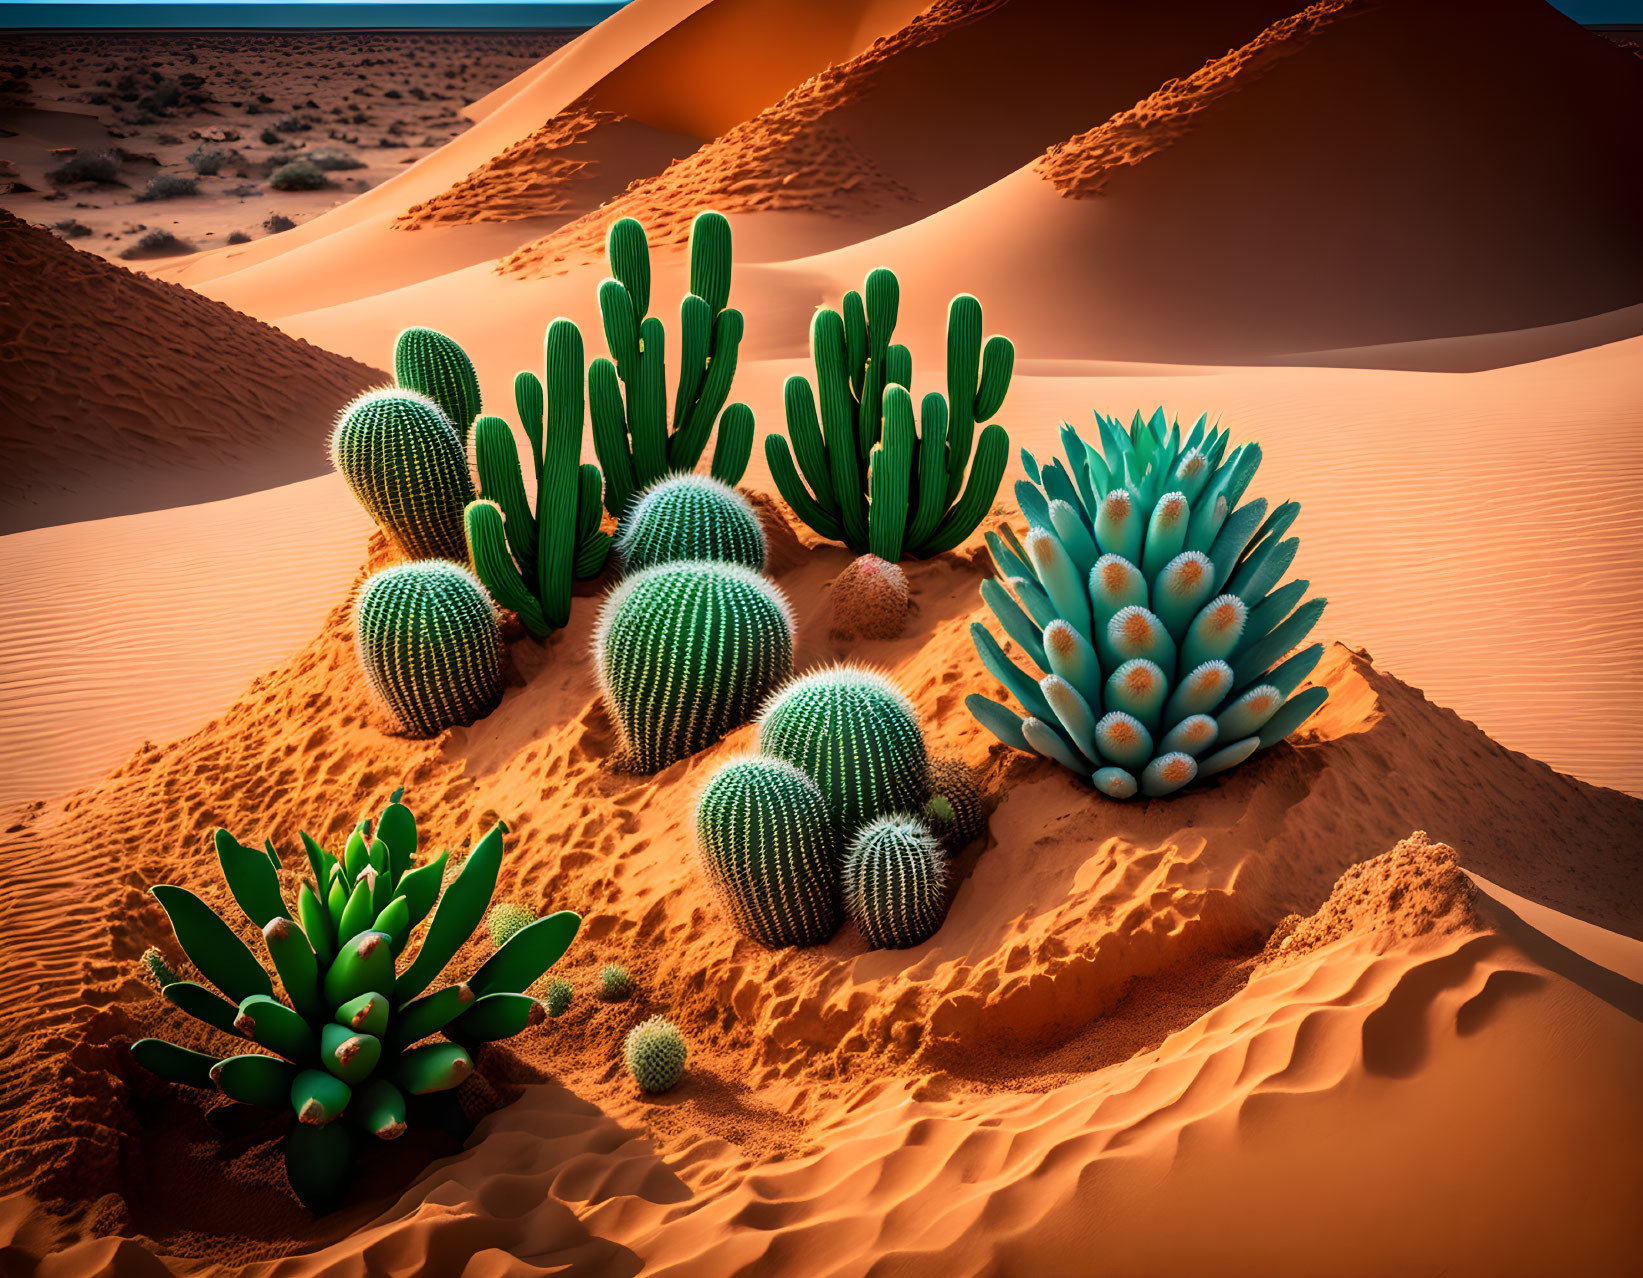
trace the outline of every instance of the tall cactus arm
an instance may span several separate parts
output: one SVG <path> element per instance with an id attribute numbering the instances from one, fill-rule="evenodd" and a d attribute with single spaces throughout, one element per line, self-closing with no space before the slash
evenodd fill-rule
<path id="1" fill-rule="evenodd" d="M 766 458 L 774 480 L 783 498 L 803 522 L 825 539 L 844 542 L 846 538 L 845 530 L 838 517 L 820 506 L 805 487 L 795 467 L 788 448 L 788 441 L 778 434 L 771 433 L 765 437 Z"/>
<path id="2" fill-rule="evenodd" d="M 713 477 L 730 486 L 738 484 L 745 473 L 750 458 L 754 436 L 755 422 L 752 410 L 745 404 L 735 403 L 728 406 L 720 418 L 710 472 Z"/>
<path id="3" fill-rule="evenodd" d="M 921 547 L 914 547 L 914 553 L 926 558 L 953 549 L 974 532 L 996 497 L 1008 460 L 1008 433 L 995 423 L 986 427 L 981 436 L 963 495 L 957 504 L 953 506 L 930 539 Z"/>
<path id="4" fill-rule="evenodd" d="M 629 445 L 627 421 L 616 367 L 611 360 L 601 357 L 593 361 L 588 374 L 588 404 L 591 415 L 594 447 L 605 480 L 605 508 L 614 517 L 621 519 L 636 496 L 639 486 Z"/>
<path id="5" fill-rule="evenodd" d="M 561 318 L 550 323 L 545 344 L 548 405 L 541 487 L 538 496 L 538 592 L 543 619 L 554 628 L 562 627 L 569 619 L 573 559 L 575 555 L 576 500 L 579 489 L 580 455 L 584 416 L 583 383 L 583 344 L 579 329 L 570 320 Z"/>

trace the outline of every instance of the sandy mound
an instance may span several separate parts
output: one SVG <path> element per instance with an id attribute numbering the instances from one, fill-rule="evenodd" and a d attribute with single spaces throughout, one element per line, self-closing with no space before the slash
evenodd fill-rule
<path id="1" fill-rule="evenodd" d="M 356 393 L 386 377 L 372 368 L 326 352 L 181 287 L 150 279 L 76 250 L 48 233 L 0 211 L 0 342 L 6 361 L 18 370 L 0 437 L 9 460 L 0 488 L 6 499 L 0 529 L 7 532 L 241 493 L 313 476 L 327 468 L 322 441 L 338 408 Z"/>

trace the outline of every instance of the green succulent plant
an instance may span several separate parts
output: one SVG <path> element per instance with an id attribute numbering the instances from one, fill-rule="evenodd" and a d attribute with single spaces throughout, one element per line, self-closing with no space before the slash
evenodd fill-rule
<path id="1" fill-rule="evenodd" d="M 574 991 L 572 983 L 567 978 L 559 977 L 549 982 L 544 992 L 543 1000 L 549 1017 L 556 1018 L 563 1014 L 570 1006 Z"/>
<path id="2" fill-rule="evenodd" d="M 609 1002 L 619 1002 L 628 1000 L 633 994 L 634 986 L 631 976 L 623 966 L 614 963 L 605 965 L 600 971 L 600 999 Z"/>
<path id="3" fill-rule="evenodd" d="M 766 565 L 766 540 L 758 515 L 745 497 L 715 478 L 693 474 L 671 475 L 648 487 L 631 506 L 615 544 L 624 569 L 630 572 L 670 562 L 709 561 L 736 563 L 761 573 Z"/>
<path id="4" fill-rule="evenodd" d="M 658 1015 L 651 1017 L 630 1030 L 624 1042 L 624 1059 L 627 1070 L 644 1092 L 654 1094 L 670 1090 L 681 1080 L 688 1057 L 688 1046 L 681 1032 L 673 1023 Z"/>
<path id="5" fill-rule="evenodd" d="M 480 389 L 476 371 L 465 351 L 454 340 L 443 334 L 425 327 L 411 327 L 401 332 L 395 343 L 393 362 L 397 386 L 431 398 L 453 426 L 465 450 L 476 417 L 482 410 Z"/>
<path id="6" fill-rule="evenodd" d="M 1061 428 L 1066 465 L 1058 459 L 1043 467 L 1023 449 L 1027 475 L 1015 488 L 1030 529 L 1024 546 L 1007 527 L 987 538 L 1000 579 L 983 583 L 982 595 L 1005 631 L 1042 672 L 1037 679 L 1011 660 L 985 625 L 971 625 L 982 662 L 1022 708 L 1023 713 L 976 693 L 965 701 L 972 714 L 1006 744 L 1054 759 L 1112 798 L 1166 795 L 1232 767 L 1290 734 L 1328 698 L 1321 686 L 1296 692 L 1323 655 L 1318 643 L 1286 656 L 1305 639 L 1325 609 L 1323 598 L 1302 602 L 1308 581 L 1280 583 L 1296 556 L 1299 540 L 1285 536 L 1300 511 L 1293 501 L 1269 511 L 1265 499 L 1240 503 L 1262 458 L 1253 442 L 1229 450 L 1229 433 L 1200 419 L 1188 433 L 1157 410 L 1148 420 L 1137 414 L 1128 429 L 1097 413 L 1102 447 L 1087 445 L 1069 425 Z"/>
<path id="7" fill-rule="evenodd" d="M 842 893 L 846 911 L 870 945 L 876 948 L 907 948 L 924 942 L 939 929 L 946 911 L 947 861 L 937 838 L 924 823 L 910 816 L 898 814 L 876 818 L 857 832 L 846 851 L 842 869 Z"/>
<path id="8" fill-rule="evenodd" d="M 374 824 L 362 821 L 337 857 L 302 835 L 311 878 L 302 882 L 293 905 L 281 894 L 278 852 L 246 847 L 220 828 L 212 836 L 219 865 L 234 902 L 261 935 L 284 998 L 277 997 L 270 972 L 227 922 L 187 888 L 156 885 L 151 892 L 166 911 L 182 950 L 207 983 L 171 981 L 161 991 L 168 1001 L 232 1041 L 226 1051 L 200 1052 L 156 1038 L 142 1038 L 130 1048 L 138 1064 L 173 1082 L 217 1091 L 243 1103 L 290 1107 L 297 1118 L 284 1148 L 288 1181 L 299 1199 L 316 1212 L 337 1204 L 349 1181 L 357 1136 L 397 1139 L 423 1097 L 455 1087 L 471 1074 L 473 1045 L 512 1036 L 542 1019 L 542 1006 L 523 992 L 565 953 L 580 926 L 579 915 L 562 910 L 514 932 L 466 981 L 434 986 L 448 963 L 484 917 L 497 880 L 507 826 L 500 821 L 478 841 L 448 886 L 442 884 L 449 853 L 417 862 L 419 835 L 414 817 L 397 791 Z M 408 963 L 403 954 L 422 920 L 429 922 Z"/>
<path id="9" fill-rule="evenodd" d="M 595 359 L 589 370 L 588 389 L 595 448 L 605 479 L 605 508 L 621 522 L 639 493 L 669 473 L 693 471 L 717 425 L 711 475 L 733 487 L 744 474 L 753 442 L 754 416 L 744 403 L 726 405 L 736 370 L 744 317 L 728 304 L 731 280 L 731 233 L 728 221 L 717 212 L 703 212 L 694 220 L 690 240 L 690 291 L 681 303 L 679 371 L 670 429 L 667 411 L 665 331 L 659 318 L 648 316 L 650 298 L 650 260 L 644 227 L 633 218 L 619 218 L 608 231 L 607 256 L 613 274 L 600 285 L 599 301 L 610 358 Z"/>
<path id="10" fill-rule="evenodd" d="M 911 352 L 892 341 L 899 308 L 899 280 L 882 266 L 869 273 L 862 292 L 847 292 L 840 312 L 822 307 L 813 318 L 810 338 L 817 385 L 798 375 L 788 378 L 784 393 L 788 438 L 772 433 L 765 437 L 766 459 L 779 491 L 801 520 L 823 537 L 895 564 L 907 555 L 923 559 L 954 548 L 973 532 L 995 499 L 1008 459 L 1008 436 L 1002 426 L 989 424 L 975 441 L 975 427 L 997 414 L 1008 392 L 1015 352 L 1009 340 L 997 335 L 982 343 L 982 306 L 972 295 L 960 294 L 950 304 L 947 335 L 947 394 L 927 393 L 914 413 Z"/>
<path id="11" fill-rule="evenodd" d="M 612 538 L 601 527 L 601 478 L 598 466 L 581 463 L 584 413 L 582 335 L 574 323 L 561 317 L 550 324 L 545 337 L 545 383 L 528 371 L 515 377 L 515 401 L 525 431 L 536 496 L 534 509 L 526 494 L 523 468 L 512 430 L 500 416 L 478 416 L 473 427 L 475 463 L 480 477 L 480 499 L 467 504 L 464 517 L 467 550 L 480 578 L 499 605 L 516 613 L 529 633 L 540 641 L 568 623 L 573 582 L 598 577 L 606 562 Z"/>

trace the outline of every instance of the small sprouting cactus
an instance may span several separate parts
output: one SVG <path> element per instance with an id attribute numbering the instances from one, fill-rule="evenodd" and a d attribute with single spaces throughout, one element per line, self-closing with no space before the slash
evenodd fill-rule
<path id="1" fill-rule="evenodd" d="M 558 1018 L 569 1008 L 574 992 L 572 983 L 566 978 L 558 977 L 549 983 L 545 990 L 543 1000 L 549 1017 Z"/>
<path id="2" fill-rule="evenodd" d="M 839 843 L 821 791 L 805 773 L 786 760 L 754 755 L 725 762 L 712 774 L 699 795 L 695 820 L 698 847 L 704 871 L 722 907 L 740 931 L 769 948 L 823 943 L 836 931 L 841 917 L 838 889 Z"/>
<path id="3" fill-rule="evenodd" d="M 470 358 L 454 340 L 432 329 L 413 327 L 403 331 L 396 340 L 393 359 L 396 382 L 399 387 L 416 392 L 433 400 L 453 426 L 465 448 L 475 418 L 482 409 L 478 378 Z"/>
<path id="4" fill-rule="evenodd" d="M 934 834 L 919 819 L 893 814 L 870 822 L 855 835 L 845 855 L 842 873 L 842 892 L 847 914 L 874 948 L 905 948 L 922 943 L 935 933 L 945 918 L 947 861 Z"/>
<path id="5" fill-rule="evenodd" d="M 157 946 L 149 946 L 141 956 L 141 965 L 157 989 L 163 990 L 166 986 L 177 982 L 179 978 L 169 965 L 162 951 Z"/>
<path id="6" fill-rule="evenodd" d="M 429 738 L 449 727 L 471 724 L 494 711 L 502 697 L 501 638 L 494 606 L 477 580 L 466 569 L 446 560 L 426 560 L 390 566 L 371 577 L 362 588 L 355 609 L 354 626 L 360 660 L 372 688 L 409 733 Z"/>
<path id="7" fill-rule="evenodd" d="M 463 510 L 475 496 L 462 439 L 437 402 L 411 390 L 389 388 L 360 395 L 342 410 L 330 442 L 333 463 L 362 507 L 410 559 L 441 558 L 466 563 L 468 559 L 463 522 Z"/>
<path id="8" fill-rule="evenodd" d="M 653 1094 L 667 1091 L 677 1085 L 683 1075 L 688 1055 L 688 1046 L 681 1031 L 673 1024 L 657 1014 L 631 1029 L 624 1042 L 624 1058 L 627 1070 L 644 1092 Z"/>
<path id="9" fill-rule="evenodd" d="M 814 781 L 824 796 L 837 833 L 846 839 L 868 821 L 891 812 L 917 812 L 927 799 L 928 763 L 924 737 L 916 712 L 902 690 L 882 674 L 859 666 L 840 665 L 801 676 L 781 688 L 760 711 L 759 747 L 764 753 L 792 762 Z"/>
<path id="10" fill-rule="evenodd" d="M 701 749 L 751 718 L 770 690 L 791 674 L 795 628 L 788 604 L 780 589 L 749 568 L 727 563 L 687 562 L 659 565 L 628 576 L 608 596 L 597 620 L 594 649 L 603 696 L 620 733 L 625 766 L 641 773 L 654 773 Z"/>
<path id="11" fill-rule="evenodd" d="M 500 902 L 492 906 L 486 920 L 487 926 L 494 948 L 500 949 L 515 933 L 536 920 L 536 915 L 526 907 L 514 902 Z"/>
<path id="12" fill-rule="evenodd" d="M 897 638 L 905 628 L 909 609 L 910 593 L 905 574 L 899 566 L 869 554 L 857 557 L 833 581 L 831 589 L 834 613 L 834 630 L 839 636 L 876 640 Z"/>
<path id="13" fill-rule="evenodd" d="M 982 793 L 974 771 L 960 759 L 950 756 L 938 756 L 929 761 L 929 797 L 924 810 L 927 822 L 949 852 L 958 853 L 985 832 L 986 820 Z"/>
<path id="14" fill-rule="evenodd" d="M 633 994 L 634 984 L 631 975 L 624 967 L 615 963 L 605 965 L 600 972 L 600 999 L 609 1002 L 619 1002 L 628 1000 Z"/>
<path id="15" fill-rule="evenodd" d="M 736 563 L 761 573 L 765 567 L 766 543 L 760 520 L 748 500 L 723 482 L 708 476 L 684 474 L 666 477 L 646 489 L 631 506 L 615 544 L 624 568 L 631 572 L 666 563 L 688 561 L 714 561 Z"/>

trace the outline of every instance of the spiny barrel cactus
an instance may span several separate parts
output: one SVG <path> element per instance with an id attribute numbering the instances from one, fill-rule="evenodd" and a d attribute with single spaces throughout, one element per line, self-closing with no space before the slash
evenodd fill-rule
<path id="1" fill-rule="evenodd" d="M 1103 447 L 1088 446 L 1069 425 L 1061 429 L 1066 459 L 1043 466 L 1023 449 L 1028 476 L 1015 489 L 1031 529 L 1023 546 L 1007 528 L 987 536 L 1001 582 L 985 582 L 981 593 L 1007 634 L 1043 672 L 1037 679 L 1015 664 L 984 625 L 971 626 L 981 659 L 1026 713 L 974 693 L 966 699 L 973 716 L 1007 744 L 1055 759 L 1110 797 L 1162 796 L 1233 766 L 1293 732 L 1328 696 L 1322 687 L 1296 691 L 1323 654 L 1319 643 L 1294 653 L 1325 609 L 1323 598 L 1303 603 L 1307 580 L 1279 584 L 1295 558 L 1299 539 L 1284 537 L 1300 510 L 1290 501 L 1269 512 L 1264 498 L 1240 504 L 1262 457 L 1253 442 L 1229 450 L 1229 434 L 1200 420 L 1185 434 L 1160 411 L 1129 426 L 1096 414 Z"/>
<path id="2" fill-rule="evenodd" d="M 631 974 L 622 966 L 614 963 L 605 965 L 600 972 L 600 998 L 608 1002 L 620 1002 L 632 997 L 634 986 Z"/>
<path id="3" fill-rule="evenodd" d="M 493 711 L 501 700 L 500 634 L 494 607 L 477 580 L 465 569 L 445 560 L 425 560 L 391 566 L 369 578 L 356 603 L 354 625 L 360 660 L 371 686 L 409 733 L 432 737 L 447 727 L 469 725 Z"/>
<path id="4" fill-rule="evenodd" d="M 482 410 L 480 391 L 476 370 L 466 353 L 452 338 L 429 328 L 412 327 L 403 331 L 396 340 L 393 359 L 396 382 L 400 387 L 416 392 L 433 400 L 452 424 L 465 448 L 475 418 Z"/>
<path id="5" fill-rule="evenodd" d="M 569 1008 L 574 992 L 573 985 L 568 979 L 562 977 L 553 979 L 546 987 L 543 999 L 549 1018 L 557 1018 Z"/>
<path id="6" fill-rule="evenodd" d="M 596 577 L 605 565 L 611 538 L 601 527 L 601 477 L 597 466 L 581 463 L 584 413 L 583 378 L 584 353 L 581 333 L 572 321 L 559 317 L 549 325 L 544 342 L 546 385 L 529 371 L 515 377 L 516 404 L 526 433 L 536 493 L 534 510 L 526 496 L 522 465 L 511 428 L 500 416 L 480 416 L 474 424 L 474 450 L 482 497 L 465 509 L 465 540 L 477 573 L 499 605 L 516 613 L 529 633 L 541 641 L 569 620 L 572 582 Z"/>
<path id="7" fill-rule="evenodd" d="M 792 673 L 794 623 L 785 597 L 771 582 L 739 564 L 688 562 L 659 565 L 626 577 L 608 596 L 597 621 L 594 645 L 600 682 L 607 706 L 620 731 L 626 765 L 640 772 L 655 772 L 701 749 L 750 718 L 772 688 Z"/>
<path id="8" fill-rule="evenodd" d="M 588 388 L 595 448 L 605 479 L 605 509 L 622 521 L 639 493 L 668 473 L 693 471 L 717 422 L 718 434 L 711 466 L 712 476 L 733 487 L 742 477 L 751 452 L 755 417 L 744 403 L 726 405 L 736 370 L 744 317 L 728 304 L 731 276 L 731 233 L 727 219 L 715 212 L 702 212 L 693 223 L 690 245 L 690 290 L 681 305 L 679 374 L 670 430 L 667 413 L 665 333 L 660 319 L 647 315 L 650 298 L 650 262 L 644 227 L 633 218 L 618 219 L 608 231 L 607 254 L 613 276 L 600 284 L 599 303 L 611 358 L 596 359 L 589 370 Z"/>
<path id="9" fill-rule="evenodd" d="M 680 1030 L 672 1023 L 657 1014 L 631 1029 L 624 1042 L 624 1060 L 627 1070 L 644 1092 L 653 1094 L 667 1091 L 676 1086 L 682 1077 L 688 1056 L 688 1046 Z"/>
<path id="10" fill-rule="evenodd" d="M 981 836 L 987 825 L 981 788 L 973 769 L 956 757 L 944 756 L 930 759 L 929 768 L 929 798 L 924 807 L 925 820 L 950 852 L 957 853 Z"/>
<path id="11" fill-rule="evenodd" d="M 869 273 L 862 293 L 847 292 L 841 312 L 823 308 L 815 314 L 810 335 L 817 386 L 796 374 L 784 386 L 788 439 L 773 433 L 765 437 L 767 460 L 778 489 L 797 515 L 820 535 L 893 563 L 908 555 L 923 559 L 953 548 L 972 533 L 993 502 L 1007 464 L 1008 435 L 1000 425 L 986 426 L 971 457 L 974 428 L 998 413 L 1013 372 L 1014 347 L 1004 336 L 990 337 L 983 348 L 981 303 L 966 293 L 952 299 L 948 321 L 947 395 L 925 394 L 915 417 L 909 349 L 891 341 L 899 307 L 899 282 L 893 272 L 881 267 Z"/>
<path id="12" fill-rule="evenodd" d="M 847 913 L 873 948 L 905 948 L 922 943 L 938 930 L 945 916 L 947 871 L 945 857 L 936 836 L 918 819 L 900 814 L 881 817 L 864 826 L 851 841 L 842 867 L 842 892 Z"/>
<path id="13" fill-rule="evenodd" d="M 494 947 L 500 948 L 516 933 L 536 919 L 536 915 L 526 907 L 514 902 L 500 902 L 492 907 L 486 918 L 486 925 Z"/>
<path id="14" fill-rule="evenodd" d="M 462 439 L 435 400 L 406 389 L 383 389 L 362 394 L 342 410 L 331 439 L 332 462 L 371 519 L 388 534 L 408 558 L 441 558 L 467 562 L 462 511 L 475 498 Z"/>
<path id="15" fill-rule="evenodd" d="M 211 838 L 229 893 L 261 938 L 285 998 L 277 997 L 270 973 L 233 927 L 189 890 L 175 886 L 153 887 L 186 956 L 210 985 L 172 981 L 161 991 L 168 1002 L 232 1040 L 232 1045 L 206 1054 L 156 1038 L 139 1039 L 130 1049 L 140 1065 L 174 1082 L 218 1091 L 244 1103 L 290 1106 L 297 1118 L 286 1146 L 286 1167 L 292 1191 L 314 1211 L 327 1210 L 339 1201 L 349 1180 L 355 1133 L 392 1141 L 403 1133 L 422 1096 L 458 1086 L 473 1070 L 469 1051 L 476 1043 L 513 1036 L 543 1018 L 540 1005 L 524 993 L 569 947 L 581 923 L 577 913 L 557 912 L 518 930 L 463 982 L 431 986 L 485 915 L 500 869 L 506 825 L 500 822 L 482 837 L 442 891 L 447 851 L 418 863 L 418 825 L 397 791 L 374 824 L 362 821 L 335 857 L 303 834 L 310 879 L 301 880 L 293 903 L 282 893 L 278 852 L 249 848 L 220 828 Z M 429 920 L 414 959 L 402 965 L 396 960 L 423 919 Z"/>
<path id="16" fill-rule="evenodd" d="M 823 943 L 836 931 L 841 916 L 838 886 L 839 844 L 823 795 L 811 778 L 786 760 L 756 755 L 727 761 L 712 774 L 699 795 L 695 817 L 698 847 L 705 873 L 725 911 L 739 930 L 769 948 Z"/>
<path id="17" fill-rule="evenodd" d="M 791 762 L 814 780 L 825 798 L 835 827 L 843 838 L 882 814 L 919 811 L 927 798 L 928 764 L 924 737 L 917 715 L 903 691 L 884 675 L 858 666 L 840 665 L 799 677 L 778 691 L 760 712 L 759 747 L 765 753 Z"/>
<path id="18" fill-rule="evenodd" d="M 868 639 L 890 639 L 898 637 L 905 628 L 909 609 L 910 593 L 905 574 L 899 566 L 869 554 L 855 558 L 832 583 L 835 630 L 845 635 Z"/>
<path id="19" fill-rule="evenodd" d="M 625 569 L 631 572 L 664 563 L 695 560 L 739 563 L 755 571 L 764 571 L 767 543 L 758 516 L 745 497 L 717 479 L 693 474 L 667 476 L 644 491 L 632 505 L 618 536 L 616 548 Z"/>

